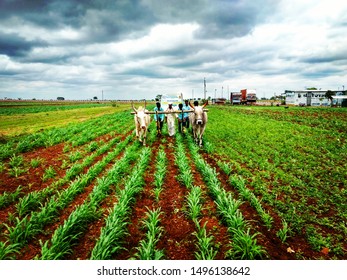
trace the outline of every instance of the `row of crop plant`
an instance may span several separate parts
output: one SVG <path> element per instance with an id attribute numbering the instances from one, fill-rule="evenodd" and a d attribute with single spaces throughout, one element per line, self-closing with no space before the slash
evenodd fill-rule
<path id="1" fill-rule="evenodd" d="M 129 220 L 131 214 L 132 206 L 136 198 L 136 195 L 142 190 L 144 183 L 143 175 L 148 165 L 151 154 L 151 148 L 144 148 L 141 153 L 137 164 L 125 182 L 124 188 L 120 189 L 117 196 L 117 202 L 107 217 L 105 226 L 101 229 L 101 233 L 91 253 L 90 259 L 95 260 L 105 260 L 110 259 L 123 248 L 122 241 L 126 234 L 126 226 Z"/>
<path id="2" fill-rule="evenodd" d="M 107 153 L 103 158 L 88 169 L 87 173 L 77 176 L 75 180 L 71 182 L 67 188 L 52 195 L 37 211 L 33 212 L 21 219 L 17 217 L 13 220 L 9 220 L 9 224 L 5 224 L 7 231 L 7 241 L 1 243 L 2 252 L 0 254 L 1 258 L 7 258 L 7 256 L 11 256 L 11 252 L 15 249 L 17 250 L 23 247 L 48 224 L 53 222 L 55 218 L 59 215 L 60 211 L 69 205 L 79 193 L 82 193 L 87 186 L 104 170 L 106 166 L 114 160 L 116 156 L 120 154 L 125 147 L 125 145 L 118 145 L 115 149 Z"/>
<path id="3" fill-rule="evenodd" d="M 240 195 L 244 200 L 249 202 L 252 207 L 254 207 L 263 221 L 265 225 L 268 229 L 271 229 L 273 223 L 273 219 L 269 212 L 265 210 L 261 203 L 261 201 L 251 190 L 246 187 L 245 180 L 240 176 L 238 176 L 234 174 L 232 174 L 232 170 L 228 163 L 220 161 L 218 161 L 218 165 L 226 174 L 230 176 L 229 179 L 231 185 L 237 189 Z"/>
<path id="4" fill-rule="evenodd" d="M 162 212 L 160 207 L 159 207 L 152 209 L 147 208 L 146 216 L 142 223 L 144 228 L 145 234 L 141 240 L 136 248 L 136 252 L 131 259 L 148 260 L 159 260 L 165 258 L 165 254 L 164 251 L 157 248 L 157 244 L 162 236 L 163 232 L 163 227 L 160 225 Z M 152 192 L 156 203 L 159 203 L 161 194 L 163 190 L 164 181 L 167 175 L 167 167 L 168 163 L 167 156 L 164 150 L 162 145 L 160 145 L 156 156 L 155 165 L 155 171 L 153 175 L 154 179 Z M 149 138 L 147 143 L 151 146 L 157 138 L 156 134 L 156 130 L 153 122 L 150 126 Z"/>
<path id="5" fill-rule="evenodd" d="M 157 244 L 161 237 L 164 229 L 160 225 L 162 212 L 160 207 L 152 210 L 148 209 L 147 208 L 146 217 L 143 222 L 144 228 L 146 232 L 144 238 L 140 240 L 138 247 L 136 249 L 136 253 L 132 259 L 149 260 L 159 260 L 165 257 L 164 252 L 157 248 Z M 167 174 L 167 166 L 168 162 L 167 157 L 162 145 L 161 145 L 158 150 L 155 163 L 155 169 L 153 185 L 153 190 L 152 190 L 154 197 L 156 203 L 159 203 L 161 192 L 162 194 L 164 181 Z"/>
<path id="6" fill-rule="evenodd" d="M 155 198 L 156 202 L 159 202 L 160 195 L 163 189 L 163 185 L 165 177 L 167 174 L 167 169 L 168 161 L 165 153 L 162 147 L 161 147 L 158 152 L 156 162 L 156 170 L 154 176 L 154 187 L 153 191 Z"/>
<path id="7" fill-rule="evenodd" d="M 153 210 L 148 209 L 146 213 L 146 218 L 143 222 L 146 232 L 145 237 L 140 241 L 133 259 L 146 260 L 161 260 L 164 256 L 164 252 L 156 247 L 158 242 L 162 235 L 163 229 L 160 225 L 161 207 Z"/>
<path id="8" fill-rule="evenodd" d="M 222 186 L 219 180 L 215 169 L 208 164 L 206 162 L 200 154 L 199 149 L 194 143 L 191 137 L 187 137 L 188 145 L 191 154 L 196 166 L 202 174 L 203 178 L 207 185 L 209 192 L 215 203 L 223 221 L 228 228 L 228 232 L 232 241 L 231 248 L 227 253 L 227 258 L 240 259 L 257 259 L 266 257 L 266 252 L 264 248 L 258 244 L 256 237 L 260 234 L 257 232 L 251 233 L 251 227 L 243 215 L 239 207 L 242 203 L 241 201 L 234 198 L 231 192 L 227 192 Z"/>
<path id="9" fill-rule="evenodd" d="M 78 243 L 80 236 L 84 234 L 89 224 L 93 221 L 102 217 L 102 212 L 98 210 L 98 208 L 102 201 L 111 193 L 113 187 L 118 184 L 122 177 L 126 174 L 130 167 L 130 163 L 134 161 L 136 157 L 136 146 L 132 145 L 125 152 L 123 157 L 115 163 L 109 172 L 103 177 L 97 179 L 97 183 L 88 197 L 83 204 L 75 208 L 75 209 L 65 221 L 63 225 L 56 229 L 51 239 L 42 244 L 41 256 L 40 259 L 48 260 L 65 259 L 73 250 L 73 246 Z"/>
<path id="10" fill-rule="evenodd" d="M 207 234 L 206 228 L 206 224 L 200 226 L 201 213 L 203 205 L 202 202 L 202 190 L 200 186 L 194 186 L 194 178 L 191 169 L 190 161 L 186 155 L 185 147 L 183 141 L 181 134 L 177 134 L 176 139 L 177 143 L 176 144 L 175 162 L 179 169 L 180 173 L 178 177 L 179 181 L 189 190 L 189 192 L 186 198 L 186 202 L 188 206 L 188 216 L 191 218 L 195 225 L 196 230 L 193 234 L 195 235 L 197 240 L 196 247 L 195 255 L 196 259 L 201 260 L 210 260 L 214 259 L 218 251 L 217 250 L 213 240 L 213 236 Z"/>

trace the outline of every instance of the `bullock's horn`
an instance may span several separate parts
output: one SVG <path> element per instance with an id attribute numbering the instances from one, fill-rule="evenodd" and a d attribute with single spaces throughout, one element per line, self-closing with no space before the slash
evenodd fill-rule
<path id="1" fill-rule="evenodd" d="M 202 107 L 203 108 L 207 105 L 208 105 L 208 99 Z"/>
<path id="2" fill-rule="evenodd" d="M 137 111 L 134 106 L 133 103 L 133 101 L 131 102 L 132 108 L 133 109 L 136 114 L 137 112 Z"/>
<path id="3" fill-rule="evenodd" d="M 194 109 L 196 108 L 190 103 L 192 102 L 189 102 L 189 106 Z"/>

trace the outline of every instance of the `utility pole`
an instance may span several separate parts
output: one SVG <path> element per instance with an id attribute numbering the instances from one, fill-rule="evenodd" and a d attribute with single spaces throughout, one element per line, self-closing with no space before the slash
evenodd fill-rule
<path id="1" fill-rule="evenodd" d="M 102 102 L 104 100 L 103 93 L 103 89 L 102 92 Z"/>

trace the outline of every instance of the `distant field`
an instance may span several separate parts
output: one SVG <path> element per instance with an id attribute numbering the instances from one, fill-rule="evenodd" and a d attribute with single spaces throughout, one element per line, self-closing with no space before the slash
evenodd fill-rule
<path id="1" fill-rule="evenodd" d="M 21 103 L 17 102 L 0 102 L 0 115 L 11 115 L 24 114 L 33 113 L 61 111 L 67 110 L 87 108 L 111 106 L 111 103 L 107 104 L 103 103 L 87 103 L 79 104 L 73 103 L 66 105 L 66 103 L 55 103 L 29 102 L 25 102 Z"/>
<path id="2" fill-rule="evenodd" d="M 20 134 L 32 133 L 49 128 L 65 126 L 67 124 L 79 122 L 104 115 L 126 110 L 130 108 L 130 104 L 116 103 L 77 103 L 71 102 L 66 105 L 67 103 L 48 102 L 44 103 L 40 102 L 0 102 L 0 135 L 8 137 L 22 135 Z"/>
<path id="3" fill-rule="evenodd" d="M 162 138 L 156 135 L 155 121 L 151 122 L 146 148 L 140 145 L 134 134 L 134 122 L 129 103 L 116 106 L 102 106 L 0 116 L 1 138 L 0 153 L 0 259 L 214 259 L 257 259 L 284 260 L 347 259 L 347 110 L 343 108 L 313 108 L 265 106 L 208 106 L 208 121 L 202 149 L 195 145 L 189 131 L 169 138 L 165 124 Z"/>

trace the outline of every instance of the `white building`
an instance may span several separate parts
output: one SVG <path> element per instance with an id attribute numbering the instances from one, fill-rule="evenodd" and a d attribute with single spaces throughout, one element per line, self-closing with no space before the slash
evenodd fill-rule
<path id="1" fill-rule="evenodd" d="M 286 102 L 287 105 L 292 105 L 313 106 L 329 106 L 332 104 L 331 103 L 329 99 L 325 97 L 327 90 L 285 90 Z M 334 95 L 338 95 L 337 91 L 332 91 Z"/>

